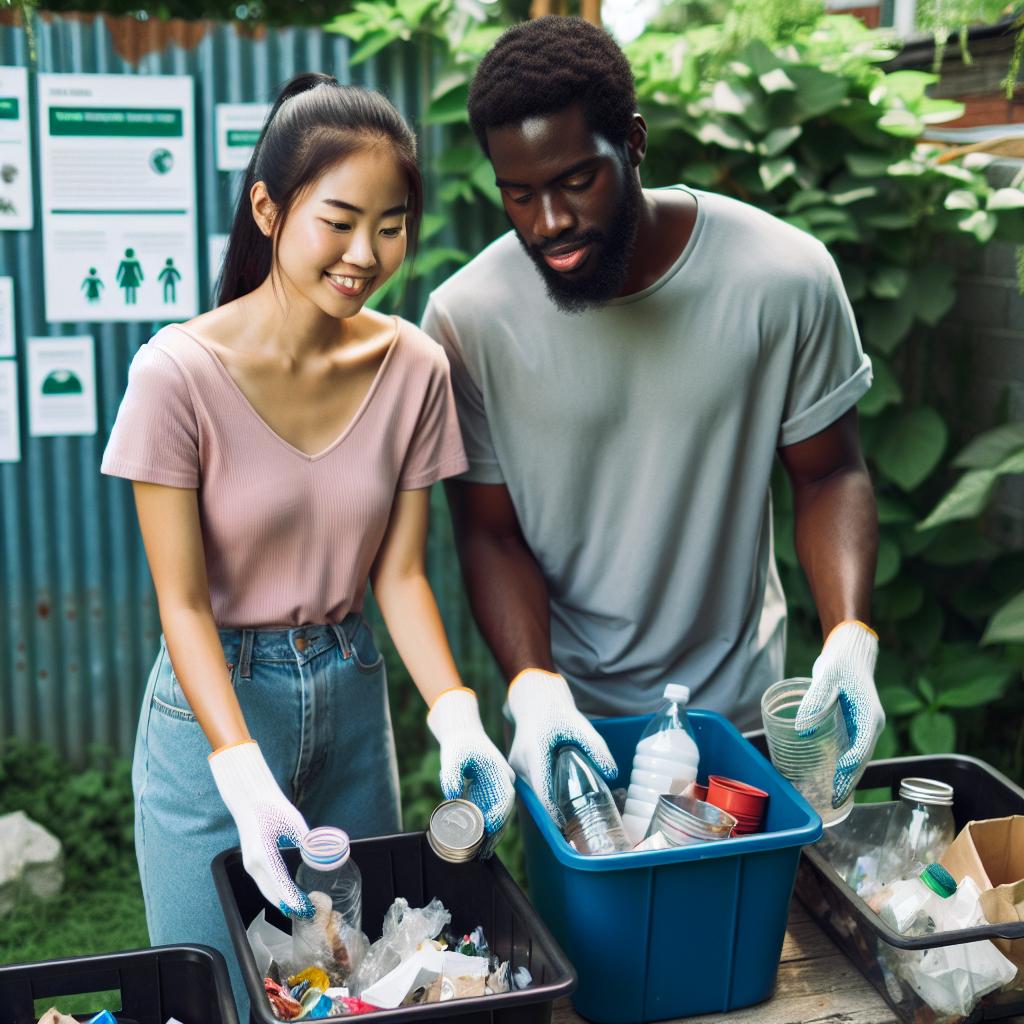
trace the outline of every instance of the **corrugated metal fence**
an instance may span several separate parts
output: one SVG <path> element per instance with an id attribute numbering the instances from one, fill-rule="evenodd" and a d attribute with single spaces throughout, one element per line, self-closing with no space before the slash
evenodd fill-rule
<path id="1" fill-rule="evenodd" d="M 36 207 L 34 232 L 0 232 L 0 275 L 13 276 L 21 389 L 22 462 L 0 466 L 0 735 L 44 739 L 70 758 L 80 758 L 91 743 L 102 743 L 130 753 L 142 689 L 156 649 L 160 626 L 128 484 L 99 476 L 99 461 L 121 399 L 131 356 L 157 329 L 158 324 L 71 323 L 47 326 L 44 318 L 43 261 L 34 73 L 29 76 Z M 300 71 L 319 70 L 381 90 L 418 126 L 427 103 L 422 65 L 407 46 L 350 69 L 347 40 L 313 29 L 284 29 L 247 33 L 232 25 L 68 15 L 36 18 L 37 56 L 31 72 L 191 75 L 195 80 L 198 256 L 201 279 L 209 283 L 207 234 L 227 231 L 241 175 L 215 169 L 214 110 L 218 102 L 269 101 L 279 84 Z M 29 438 L 25 396 L 25 339 L 30 336 L 92 334 L 95 342 L 99 434 L 92 437 Z M 442 498 L 437 493 L 428 561 L 458 662 L 476 682 L 494 681 L 491 663 L 466 611 Z M 30 65 L 25 32 L 9 20 L 0 24 L 0 65 Z M 445 144 L 443 131 L 432 129 L 420 135 L 427 189 L 432 189 L 431 158 Z M 471 250 L 484 241 L 495 220 L 485 215 L 477 225 L 460 225 L 458 241 Z M 423 292 L 409 295 L 405 313 L 415 320 Z"/>

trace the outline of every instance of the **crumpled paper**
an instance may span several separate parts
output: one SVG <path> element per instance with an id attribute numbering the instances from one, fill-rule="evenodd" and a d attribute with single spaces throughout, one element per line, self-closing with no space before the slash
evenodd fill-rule
<path id="1" fill-rule="evenodd" d="M 385 976 L 359 994 L 363 1000 L 384 1009 L 392 1009 L 400 1006 L 410 993 L 420 988 L 428 988 L 441 977 L 452 980 L 480 979 L 479 994 L 483 995 L 487 976 L 490 972 L 489 958 L 483 957 L 473 957 L 455 952 L 437 950 L 428 944 L 403 961 Z"/>
<path id="2" fill-rule="evenodd" d="M 55 1007 L 50 1007 L 39 1020 L 37 1024 L 79 1024 L 76 1018 L 70 1016 L 62 1013 Z"/>
<path id="3" fill-rule="evenodd" d="M 425 908 L 410 908 L 407 900 L 399 896 L 385 914 L 381 937 L 369 947 L 349 981 L 349 986 L 354 993 L 372 1002 L 365 994 L 368 989 L 412 956 L 423 943 L 436 937 L 451 920 L 451 914 L 437 898 L 433 899 Z"/>

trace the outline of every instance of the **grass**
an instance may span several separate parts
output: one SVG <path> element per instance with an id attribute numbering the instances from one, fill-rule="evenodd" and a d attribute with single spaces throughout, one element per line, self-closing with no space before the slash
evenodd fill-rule
<path id="1" fill-rule="evenodd" d="M 0 920 L 0 964 L 63 958 L 149 947 L 141 889 L 134 857 L 124 856 L 119 863 L 96 875 L 71 875 L 63 891 L 52 900 L 44 901 L 31 897 L 21 898 L 10 914 Z"/>

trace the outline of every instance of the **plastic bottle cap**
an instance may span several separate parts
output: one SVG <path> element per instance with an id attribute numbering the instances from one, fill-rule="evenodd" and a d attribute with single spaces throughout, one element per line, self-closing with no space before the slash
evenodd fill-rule
<path id="1" fill-rule="evenodd" d="M 919 877 L 931 890 L 943 898 L 949 898 L 957 892 L 957 883 L 948 870 L 938 863 L 933 863 L 928 865 Z"/>
<path id="2" fill-rule="evenodd" d="M 670 683 L 666 685 L 663 695 L 665 699 L 686 703 L 690 700 L 690 690 L 688 686 L 682 684 Z"/>
<path id="3" fill-rule="evenodd" d="M 913 802 L 937 806 L 952 806 L 954 792 L 951 785 L 939 781 L 917 777 L 911 777 L 902 779 L 899 792 L 899 798 Z"/>
<path id="4" fill-rule="evenodd" d="M 303 862 L 313 870 L 326 871 L 338 868 L 348 860 L 350 853 L 350 842 L 348 834 L 340 828 L 325 826 L 311 830 L 300 845 L 300 852 Z"/>

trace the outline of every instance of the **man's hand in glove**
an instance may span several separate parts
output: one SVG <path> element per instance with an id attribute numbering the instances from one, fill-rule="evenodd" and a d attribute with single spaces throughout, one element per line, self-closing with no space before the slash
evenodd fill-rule
<path id="1" fill-rule="evenodd" d="M 577 746 L 590 758 L 607 781 L 612 782 L 617 776 L 617 767 L 604 740 L 576 706 L 566 680 L 560 675 L 537 669 L 528 669 L 519 673 L 509 687 L 508 706 L 515 724 L 515 732 L 509 760 L 516 773 L 526 780 L 554 819 L 558 819 L 553 790 L 553 755 L 558 748 L 565 745 Z"/>
<path id="2" fill-rule="evenodd" d="M 878 653 L 878 638 L 876 633 L 862 622 L 849 620 L 839 624 L 829 633 L 822 650 L 813 665 L 811 686 L 801 702 L 795 722 L 795 728 L 800 735 L 810 735 L 814 732 L 813 720 L 838 696 L 850 740 L 850 748 L 839 758 L 834 775 L 833 806 L 839 807 L 847 797 L 863 766 L 870 760 L 877 740 L 885 724 L 885 716 L 874 684 L 874 671 Z"/>

